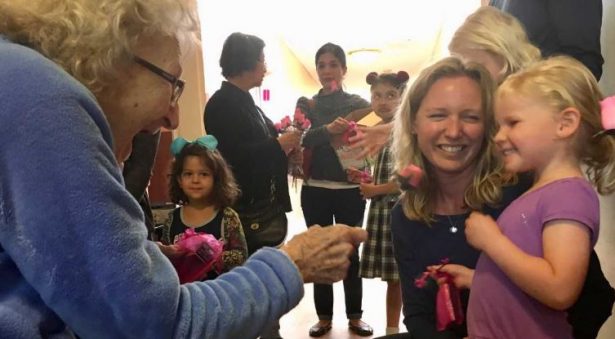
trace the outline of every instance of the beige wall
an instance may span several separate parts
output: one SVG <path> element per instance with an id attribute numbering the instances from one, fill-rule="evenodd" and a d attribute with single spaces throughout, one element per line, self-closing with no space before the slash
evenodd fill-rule
<path id="1" fill-rule="evenodd" d="M 263 101 L 258 90 L 254 91 L 255 101 L 274 122 L 279 120 L 286 115 L 292 116 L 294 112 L 297 99 L 302 96 L 312 97 L 320 88 L 319 82 L 311 76 L 309 72 L 290 50 L 284 41 L 280 37 L 275 37 L 267 41 L 266 56 L 269 72 L 262 84 L 261 90 L 268 89 L 270 92 L 270 101 Z"/>
<path id="2" fill-rule="evenodd" d="M 181 136 L 189 140 L 193 140 L 198 137 L 204 135 L 203 117 L 203 113 L 205 102 L 205 94 L 204 71 L 202 53 L 202 49 L 200 45 L 187 52 L 182 63 L 183 69 L 182 78 L 186 83 L 184 92 L 179 102 L 180 112 L 180 120 L 178 129 L 174 132 L 174 136 Z"/>

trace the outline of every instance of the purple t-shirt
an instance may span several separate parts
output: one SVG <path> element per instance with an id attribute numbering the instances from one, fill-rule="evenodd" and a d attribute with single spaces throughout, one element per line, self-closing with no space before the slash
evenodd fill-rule
<path id="1" fill-rule="evenodd" d="M 467 321 L 470 338 L 555 338 L 559 339 L 572 338 L 572 329 L 567 320 L 565 311 L 559 311 L 549 308 L 521 290 L 486 254 L 482 253 L 478 261 L 471 289 Z M 532 256 L 543 257 L 542 234 L 544 224 L 552 220 L 561 219 L 574 220 L 587 226 L 591 233 L 591 243 L 593 248 L 597 240 L 599 231 L 599 199 L 589 182 L 581 178 L 567 178 L 550 183 L 516 199 L 503 211 L 497 222 L 504 235 L 523 251 Z"/>

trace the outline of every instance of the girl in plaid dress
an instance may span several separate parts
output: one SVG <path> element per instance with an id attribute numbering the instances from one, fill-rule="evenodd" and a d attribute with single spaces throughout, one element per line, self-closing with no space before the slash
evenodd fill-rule
<path id="1" fill-rule="evenodd" d="M 374 182 L 361 182 L 360 191 L 364 198 L 371 199 L 366 228 L 369 235 L 367 242 L 363 246 L 360 270 L 360 276 L 364 278 L 374 278 L 378 277 L 387 282 L 386 311 L 387 323 L 386 335 L 399 332 L 399 322 L 401 306 L 401 294 L 398 271 L 393 252 L 390 227 L 390 211 L 398 198 L 399 192 L 398 186 L 391 178 L 389 147 L 385 146 L 377 156 L 374 168 Z M 393 118 L 400 101 L 404 86 L 409 77 L 406 72 L 401 71 L 397 73 L 387 73 L 379 74 L 372 72 L 367 76 L 366 81 L 371 87 L 371 104 L 376 114 L 382 119 L 382 123 L 389 123 Z"/>

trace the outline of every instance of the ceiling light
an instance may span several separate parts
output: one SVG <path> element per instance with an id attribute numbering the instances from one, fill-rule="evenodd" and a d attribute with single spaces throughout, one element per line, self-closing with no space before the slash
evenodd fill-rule
<path id="1" fill-rule="evenodd" d="M 382 51 L 377 48 L 358 48 L 360 49 L 355 49 L 348 51 L 348 55 L 354 62 L 364 64 L 368 64 L 374 62 L 380 55 Z"/>

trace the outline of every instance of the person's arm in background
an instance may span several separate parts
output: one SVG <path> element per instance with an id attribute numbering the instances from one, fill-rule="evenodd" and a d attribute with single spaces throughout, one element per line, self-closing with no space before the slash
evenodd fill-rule
<path id="1" fill-rule="evenodd" d="M 578 60 L 591 70 L 598 81 L 602 74 L 602 66 L 604 61 L 601 52 L 601 45 L 600 41 L 601 35 L 602 15 L 603 11 L 602 0 L 547 0 L 549 17 L 543 19 L 548 21 L 555 30 L 559 44 L 559 49 L 553 52 L 556 54 L 562 54 L 571 56 Z"/>
<path id="2" fill-rule="evenodd" d="M 345 117 L 346 120 L 351 121 L 357 122 L 366 116 L 373 111 L 371 105 L 368 107 L 362 108 L 355 110 L 351 112 L 347 115 Z"/>
<path id="3" fill-rule="evenodd" d="M 214 95 L 207 104 L 205 111 L 205 126 L 207 133 L 215 136 L 219 140 L 218 148 L 233 169 L 234 173 L 239 173 L 237 180 L 242 183 L 248 182 L 251 169 L 258 168 L 265 171 L 277 168 L 262 159 L 279 162 L 283 167 L 287 162 L 286 151 L 300 139 L 300 134 L 285 134 L 278 138 L 272 137 L 257 141 L 245 138 L 255 132 L 250 129 L 262 127 L 252 124 L 248 112 L 242 111 L 241 107 L 227 99 L 218 98 Z"/>
<path id="4" fill-rule="evenodd" d="M 363 197 L 367 199 L 374 198 L 372 197 L 383 195 L 391 194 L 400 193 L 399 184 L 395 181 L 391 181 L 382 184 L 364 183 L 360 183 L 360 191 Z"/>
<path id="5" fill-rule="evenodd" d="M 353 149 L 358 148 L 363 150 L 358 157 L 374 156 L 387 144 L 391 137 L 391 133 L 393 128 L 393 123 L 385 123 L 387 124 L 382 124 L 371 127 L 359 126 L 360 133 L 357 134 L 349 138 L 349 140 Z"/>

